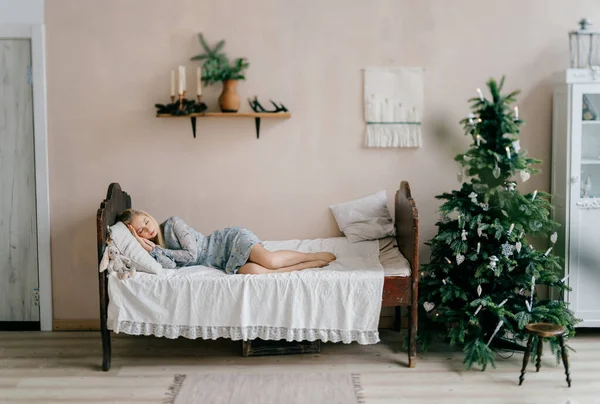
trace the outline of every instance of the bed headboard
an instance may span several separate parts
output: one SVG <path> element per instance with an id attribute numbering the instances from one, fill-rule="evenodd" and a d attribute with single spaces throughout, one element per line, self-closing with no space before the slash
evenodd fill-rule
<path id="1" fill-rule="evenodd" d="M 409 262 L 411 266 L 411 275 L 414 281 L 418 280 L 419 266 L 419 226 L 418 211 L 414 200 L 411 195 L 410 187 L 407 181 L 402 181 L 398 190 L 395 195 L 395 223 L 397 244 L 402 254 Z"/>
<path id="2" fill-rule="evenodd" d="M 101 203 L 97 213 L 97 234 L 98 264 L 101 261 L 107 244 L 108 234 L 108 227 L 116 223 L 118 216 L 125 210 L 132 207 L 130 195 L 123 191 L 118 183 L 111 183 L 108 189 L 106 199 Z M 99 272 L 100 317 L 104 356 L 103 357 L 103 369 L 107 371 L 110 367 L 110 339 L 106 337 L 108 335 L 107 324 L 107 311 L 109 298 L 108 291 L 108 284 L 107 271 Z"/>
<path id="3" fill-rule="evenodd" d="M 113 183 L 109 186 L 106 199 L 100 204 L 100 207 L 97 212 L 97 230 L 98 256 L 99 263 L 102 258 L 106 245 L 108 234 L 108 227 L 115 224 L 119 215 L 124 211 L 132 206 L 130 197 L 127 193 L 123 191 L 118 183 Z"/>

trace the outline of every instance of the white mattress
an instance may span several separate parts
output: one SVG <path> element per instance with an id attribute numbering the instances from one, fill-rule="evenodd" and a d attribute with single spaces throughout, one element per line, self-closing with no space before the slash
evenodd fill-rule
<path id="1" fill-rule="evenodd" d="M 377 240 L 351 243 L 344 237 L 308 240 L 265 241 L 265 248 L 274 250 L 285 249 L 309 252 L 330 251 L 339 258 L 326 267 L 280 274 L 252 275 L 228 275 L 218 269 L 196 266 L 164 271 L 157 275 L 139 272 L 132 278 L 120 281 L 113 272 L 109 278 L 108 329 L 129 334 L 210 339 L 222 338 L 249 340 L 259 338 L 266 340 L 311 341 L 315 340 L 350 343 L 373 344 L 379 341 L 378 328 L 385 271 L 379 256 L 384 257 L 389 274 L 407 273 L 401 257 L 392 253 L 393 240 L 381 242 Z"/>
<path id="2" fill-rule="evenodd" d="M 395 237 L 390 237 L 379 240 L 379 258 L 384 270 L 384 276 L 397 276 L 408 277 L 412 274 L 408 260 L 402 255 L 397 246 L 397 243 Z"/>

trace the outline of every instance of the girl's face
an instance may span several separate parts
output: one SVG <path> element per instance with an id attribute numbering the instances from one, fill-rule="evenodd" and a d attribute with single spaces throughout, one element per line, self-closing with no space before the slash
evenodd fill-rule
<path id="1" fill-rule="evenodd" d="M 131 221 L 131 225 L 139 237 L 150 240 L 154 238 L 158 233 L 159 229 L 151 219 L 147 216 L 142 214 L 138 214 L 133 217 Z"/>

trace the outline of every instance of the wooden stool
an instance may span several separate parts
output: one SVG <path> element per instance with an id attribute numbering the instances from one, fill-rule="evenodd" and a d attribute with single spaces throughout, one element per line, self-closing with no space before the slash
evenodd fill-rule
<path id="1" fill-rule="evenodd" d="M 571 381 L 569 371 L 567 352 L 564 343 L 564 335 L 566 331 L 564 327 L 550 323 L 532 323 L 525 326 L 525 328 L 530 334 L 523 360 L 522 370 L 519 379 L 519 385 L 523 384 L 527 364 L 530 358 L 534 337 L 538 338 L 536 367 L 536 371 L 538 373 L 541 366 L 541 360 L 543 345 L 542 338 L 557 337 L 561 348 L 562 359 L 565 370 L 566 378 L 569 387 L 571 387 Z"/>

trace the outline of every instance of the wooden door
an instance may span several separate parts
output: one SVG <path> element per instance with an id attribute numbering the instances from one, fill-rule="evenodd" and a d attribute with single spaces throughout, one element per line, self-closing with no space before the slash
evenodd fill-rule
<path id="1" fill-rule="evenodd" d="M 29 39 L 0 39 L 0 329 L 29 329 L 39 327 L 38 262 L 35 187 L 33 113 L 31 73 L 31 43 Z"/>

